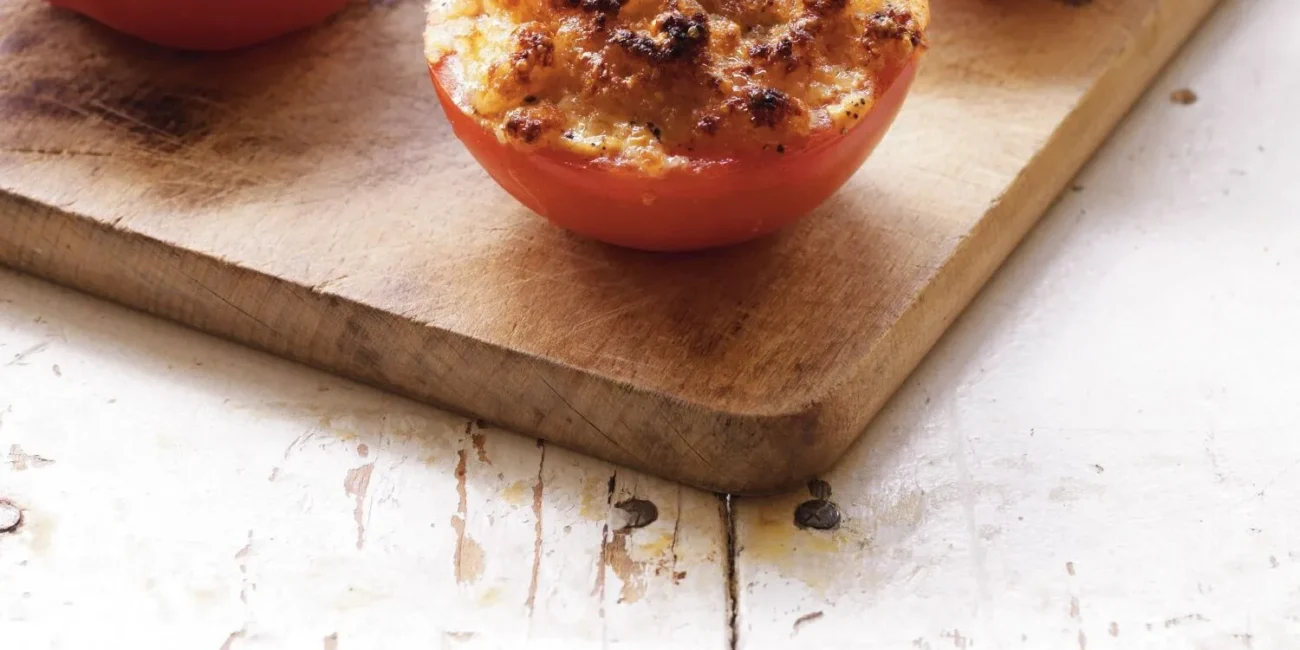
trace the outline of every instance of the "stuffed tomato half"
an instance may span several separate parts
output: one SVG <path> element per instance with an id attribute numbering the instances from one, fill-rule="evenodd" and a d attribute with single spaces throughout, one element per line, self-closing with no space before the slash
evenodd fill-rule
<path id="1" fill-rule="evenodd" d="M 735 244 L 777 231 L 806 215 L 837 191 L 856 171 L 884 136 L 904 102 L 926 47 L 925 34 L 929 15 L 926 0 L 433 0 L 425 33 L 426 57 L 438 97 L 456 136 L 493 179 L 518 201 L 559 227 L 614 245 L 653 251 L 685 251 Z"/>

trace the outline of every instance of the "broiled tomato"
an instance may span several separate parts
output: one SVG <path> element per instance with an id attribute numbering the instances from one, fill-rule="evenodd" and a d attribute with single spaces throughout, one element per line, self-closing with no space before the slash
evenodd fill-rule
<path id="1" fill-rule="evenodd" d="M 683 251 L 733 244 L 771 233 L 805 216 L 842 186 L 856 171 L 885 134 L 905 99 L 926 46 L 927 0 L 433 0 L 426 32 L 426 55 L 437 94 L 456 135 L 492 178 L 524 205 L 559 226 L 610 244 L 653 251 Z"/>
<path id="2" fill-rule="evenodd" d="M 188 50 L 227 50 L 253 45 L 315 24 L 342 9 L 349 0 L 47 0 L 52 5 L 81 13 L 113 29 L 159 45 Z"/>

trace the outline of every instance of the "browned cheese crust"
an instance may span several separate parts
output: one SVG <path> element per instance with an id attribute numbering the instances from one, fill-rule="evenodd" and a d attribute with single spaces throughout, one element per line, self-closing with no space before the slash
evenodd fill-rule
<path id="1" fill-rule="evenodd" d="M 824 129 L 845 130 L 864 116 L 917 48 L 922 48 L 929 15 L 927 0 L 431 0 L 425 52 L 432 63 L 451 65 L 461 80 L 456 102 L 504 140 L 523 146 L 559 147 L 583 156 L 655 170 L 678 165 L 693 155 L 731 154 L 788 144 Z"/>

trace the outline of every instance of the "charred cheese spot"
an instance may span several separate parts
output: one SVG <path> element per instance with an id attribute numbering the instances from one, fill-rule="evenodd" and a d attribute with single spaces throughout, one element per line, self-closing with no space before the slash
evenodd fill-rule
<path id="1" fill-rule="evenodd" d="M 524 108 L 515 108 L 508 112 L 504 124 L 504 131 L 511 138 L 526 144 L 532 144 L 551 132 L 563 132 L 564 117 L 552 106 L 539 106 Z"/>
<path id="2" fill-rule="evenodd" d="M 704 13 L 698 13 L 688 17 L 678 12 L 670 12 L 658 16 L 655 22 L 656 36 L 634 32 L 627 29 L 618 29 L 609 40 L 635 55 L 655 63 L 664 63 L 686 59 L 693 59 L 700 54 L 709 37 L 708 23 Z"/>
<path id="3" fill-rule="evenodd" d="M 817 131 L 843 132 L 865 114 L 916 49 L 923 46 L 928 17 L 927 0 L 431 0 L 425 50 L 431 63 L 451 65 L 460 81 L 456 103 L 504 140 L 528 146 L 551 146 L 614 164 L 629 164 L 651 172 L 688 162 L 688 156 L 713 151 L 730 153 L 788 148 Z"/>
<path id="4" fill-rule="evenodd" d="M 714 135 L 717 131 L 721 123 L 721 118 L 716 115 L 707 115 L 700 118 L 695 127 L 696 130 L 706 135 Z"/>
<path id="5" fill-rule="evenodd" d="M 809 10 L 818 14 L 827 14 L 843 10 L 848 4 L 848 0 L 804 0 L 804 4 Z"/>
<path id="6" fill-rule="evenodd" d="M 913 15 L 910 11 L 896 7 L 891 7 L 886 10 L 877 12 L 872 15 L 862 37 L 862 43 L 869 51 L 878 52 L 881 47 L 902 41 L 906 41 L 910 46 L 915 47 L 921 43 L 921 34 L 920 29 Z"/>
<path id="7" fill-rule="evenodd" d="M 617 13 L 622 5 L 622 0 L 565 0 L 569 7 L 578 8 L 586 12 L 599 13 Z"/>
<path id="8" fill-rule="evenodd" d="M 534 67 L 548 67 L 552 65 L 554 60 L 554 45 L 550 36 L 540 27 L 536 25 L 526 25 L 518 31 L 516 39 L 516 47 L 510 58 L 511 66 L 517 79 L 521 82 L 528 82 L 530 78 L 529 74 Z"/>
<path id="9" fill-rule="evenodd" d="M 767 63 L 769 67 L 783 67 L 786 73 L 793 72 L 805 59 L 808 46 L 813 43 L 821 22 L 818 16 L 805 16 L 792 24 L 787 31 L 773 41 L 758 43 L 750 47 L 749 56 L 753 59 L 758 59 Z M 752 69 L 753 65 L 745 68 Z"/>
<path id="10" fill-rule="evenodd" d="M 756 126 L 760 127 L 775 128 L 787 120 L 788 116 L 801 112 L 788 95 L 779 90 L 771 88 L 759 88 L 748 91 L 746 107 L 750 115 L 751 122 Z"/>

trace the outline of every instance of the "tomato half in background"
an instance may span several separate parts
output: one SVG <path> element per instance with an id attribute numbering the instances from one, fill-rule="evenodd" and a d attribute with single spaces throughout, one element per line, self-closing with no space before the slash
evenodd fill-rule
<path id="1" fill-rule="evenodd" d="M 432 81 L 453 131 L 487 173 L 513 197 L 557 226 L 605 243 L 649 251 L 688 251 L 735 244 L 775 232 L 808 215 L 847 182 L 886 134 L 909 92 L 925 49 L 921 32 L 929 16 L 925 0 L 775 0 L 747 0 L 721 20 L 690 0 L 629 0 L 626 11 L 618 0 L 580 0 L 494 7 L 491 0 L 463 5 L 484 6 L 491 21 L 481 28 L 472 20 L 431 13 L 426 46 Z M 814 102 L 843 77 L 857 81 L 821 106 Z M 501 14 L 509 14 L 510 31 L 501 31 Z"/>
<path id="2" fill-rule="evenodd" d="M 162 46 L 186 50 L 207 51 L 229 50 L 254 45 L 316 24 L 345 7 L 349 0 L 47 0 L 51 5 L 81 13 L 113 29 Z"/>

